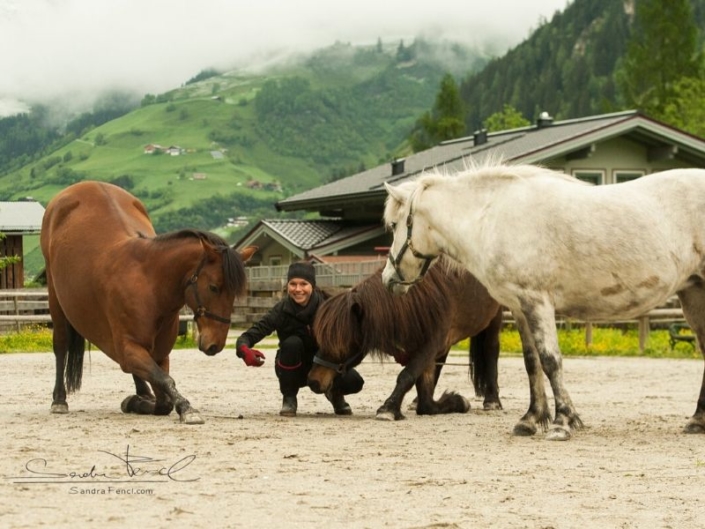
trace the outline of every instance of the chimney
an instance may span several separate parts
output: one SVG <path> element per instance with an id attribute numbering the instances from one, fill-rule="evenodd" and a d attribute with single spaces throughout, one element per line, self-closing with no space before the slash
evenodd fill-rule
<path id="1" fill-rule="evenodd" d="M 537 120 L 536 124 L 539 129 L 552 125 L 553 121 L 553 117 L 551 117 L 549 113 L 543 110 L 540 114 Z"/>
<path id="2" fill-rule="evenodd" d="M 395 159 L 391 162 L 392 172 L 392 176 L 394 176 L 402 174 L 405 172 L 405 158 L 401 158 L 399 159 Z"/>
<path id="3" fill-rule="evenodd" d="M 487 143 L 488 139 L 487 133 L 487 129 L 483 128 L 475 131 L 473 135 L 474 146 L 478 146 Z"/>

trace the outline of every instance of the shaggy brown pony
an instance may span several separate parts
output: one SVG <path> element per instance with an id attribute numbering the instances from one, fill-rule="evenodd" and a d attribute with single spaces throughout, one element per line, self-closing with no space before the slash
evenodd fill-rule
<path id="1" fill-rule="evenodd" d="M 329 389 L 336 374 L 358 365 L 369 353 L 380 358 L 390 354 L 403 366 L 391 395 L 377 411 L 377 418 L 382 420 L 403 419 L 401 405 L 404 397 L 415 383 L 418 395 L 417 414 L 464 413 L 470 409 L 469 401 L 455 392 L 446 392 L 435 402 L 433 395 L 440 371 L 451 346 L 464 338 L 471 337 L 470 351 L 473 381 L 477 395 L 485 396 L 484 409 L 501 409 L 497 379 L 497 366 L 502 315 L 501 307 L 471 274 L 442 264 L 431 268 L 423 281 L 404 296 L 395 296 L 388 292 L 381 282 L 381 269 L 359 283 L 349 291 L 338 294 L 325 301 L 318 310 L 313 330 L 319 345 L 319 350 L 308 378 L 309 387 L 316 393 L 323 393 Z"/>

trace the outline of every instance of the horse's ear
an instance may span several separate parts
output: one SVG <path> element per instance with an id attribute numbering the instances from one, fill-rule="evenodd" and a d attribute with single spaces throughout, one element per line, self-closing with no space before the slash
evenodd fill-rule
<path id="1" fill-rule="evenodd" d="M 389 184 L 386 181 L 384 184 L 387 191 L 390 197 L 396 201 L 400 203 L 405 203 L 409 196 L 410 196 L 410 192 L 400 187 L 396 187 Z"/>
<path id="2" fill-rule="evenodd" d="M 256 246 L 246 246 L 241 252 L 240 250 L 240 255 L 243 261 L 244 262 L 245 262 L 249 261 L 259 248 Z"/>

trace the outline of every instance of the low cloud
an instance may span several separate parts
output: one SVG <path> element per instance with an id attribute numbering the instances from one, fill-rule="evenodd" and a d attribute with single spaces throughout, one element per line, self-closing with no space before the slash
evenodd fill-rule
<path id="1" fill-rule="evenodd" d="M 446 0 L 423 2 L 363 0 L 342 3 L 307 0 L 260 0 L 248 3 L 230 0 L 203 0 L 196 2 L 181 0 L 4 0 L 0 4 L 0 81 L 0 115 L 20 102 L 70 96 L 79 105 L 105 89 L 134 91 L 140 94 L 162 92 L 180 85 L 203 69 L 211 67 L 226 69 L 255 64 L 276 55 L 310 50 L 339 41 L 356 44 L 405 39 L 409 41 L 415 36 L 442 37 L 494 48 L 499 52 L 525 39 L 541 20 L 550 19 L 555 11 L 564 9 L 567 0 L 495 0 L 491 2 Z"/>

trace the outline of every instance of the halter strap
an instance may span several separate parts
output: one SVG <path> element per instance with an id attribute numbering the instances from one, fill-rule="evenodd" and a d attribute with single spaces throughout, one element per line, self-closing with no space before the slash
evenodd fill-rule
<path id="1" fill-rule="evenodd" d="M 437 256 L 419 253 L 414 247 L 411 239 L 413 224 L 413 213 L 411 207 L 406 220 L 407 230 L 407 237 L 395 259 L 389 252 L 388 258 L 400 280 L 394 283 L 402 285 L 413 285 L 422 281 L 432 262 Z M 425 260 L 420 273 L 414 280 L 406 281 L 399 266 L 407 248 L 415 258 Z"/>
<path id="2" fill-rule="evenodd" d="M 196 309 L 194 311 L 194 321 L 197 321 L 199 317 L 204 316 L 222 323 L 231 325 L 231 317 L 226 318 L 218 315 L 211 312 L 202 305 L 197 285 L 198 277 L 207 260 L 207 256 L 204 255 L 198 267 L 192 276 L 188 279 L 187 287 L 193 287 L 195 300 L 197 305 Z"/>
<path id="3" fill-rule="evenodd" d="M 349 369 L 361 361 L 364 355 L 361 351 L 355 355 L 344 362 L 340 363 L 335 363 L 324 359 L 317 353 L 313 359 L 313 363 L 326 367 L 333 370 L 337 373 L 341 375 L 345 374 Z"/>

